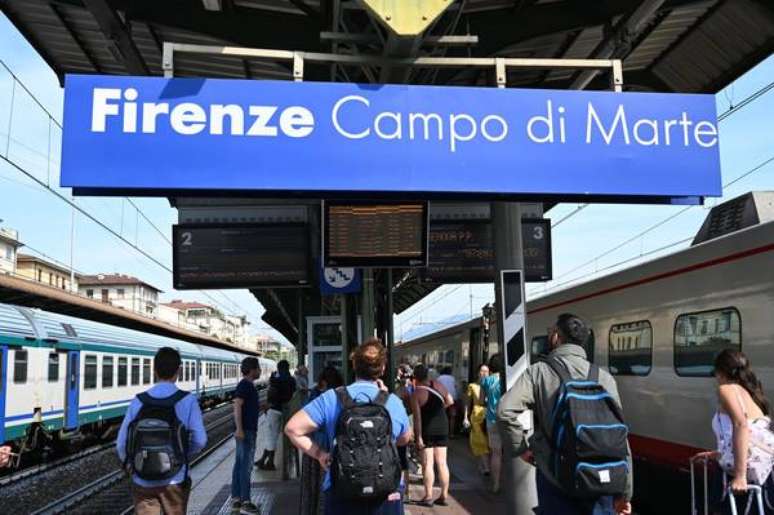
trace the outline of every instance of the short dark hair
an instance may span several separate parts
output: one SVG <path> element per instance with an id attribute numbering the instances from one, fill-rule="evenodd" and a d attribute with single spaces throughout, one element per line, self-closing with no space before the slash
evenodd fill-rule
<path id="1" fill-rule="evenodd" d="M 419 364 L 413 369 L 414 378 L 419 381 L 425 381 L 429 374 L 429 369 L 423 364 Z"/>
<path id="2" fill-rule="evenodd" d="M 254 357 L 247 357 L 242 360 L 240 367 L 242 375 L 246 375 L 252 371 L 256 369 L 260 370 L 260 365 L 258 359 Z"/>
<path id="3" fill-rule="evenodd" d="M 500 353 L 496 353 L 490 357 L 488 365 L 489 371 L 493 374 L 501 372 L 503 367 L 503 361 L 502 357 Z"/>
<path id="4" fill-rule="evenodd" d="M 289 374 L 290 366 L 288 361 L 283 359 L 283 360 L 279 361 L 277 365 L 277 367 L 278 371 L 283 372 L 288 372 Z"/>
<path id="5" fill-rule="evenodd" d="M 581 346 L 585 345 L 589 337 L 590 332 L 585 322 L 579 317 L 570 313 L 564 313 L 559 315 L 555 325 L 562 338 L 563 342 L 576 344 Z"/>
<path id="6" fill-rule="evenodd" d="M 169 347 L 161 347 L 156 353 L 154 359 L 154 371 L 158 378 L 164 380 L 170 380 L 175 378 L 181 365 L 181 357 L 179 353 L 176 349 Z"/>
<path id="7" fill-rule="evenodd" d="M 375 380 L 381 377 L 386 364 L 386 351 L 380 340 L 376 338 L 372 338 L 356 348 L 351 354 L 350 358 L 353 363 L 353 367 L 356 377 L 364 379 Z"/>
<path id="8" fill-rule="evenodd" d="M 446 375 L 452 375 L 453 371 L 452 367 L 448 366 L 446 366 L 441 370 L 441 374 Z"/>

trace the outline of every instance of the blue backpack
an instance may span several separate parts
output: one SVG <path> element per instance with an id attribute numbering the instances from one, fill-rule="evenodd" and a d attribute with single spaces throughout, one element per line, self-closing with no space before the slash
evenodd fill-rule
<path id="1" fill-rule="evenodd" d="M 552 472 L 569 496 L 591 500 L 608 495 L 618 496 L 625 492 L 629 473 L 627 460 L 628 450 L 627 444 L 628 430 L 620 408 L 613 398 L 599 382 L 599 368 L 591 363 L 586 380 L 576 380 L 571 377 L 565 364 L 558 357 L 545 361 L 562 381 L 552 413 L 552 435 L 546 434 L 552 448 L 551 465 Z"/>

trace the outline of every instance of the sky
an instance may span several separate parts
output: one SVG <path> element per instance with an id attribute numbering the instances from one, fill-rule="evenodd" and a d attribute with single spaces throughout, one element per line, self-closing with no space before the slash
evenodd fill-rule
<path id="1" fill-rule="evenodd" d="M 69 189 L 58 188 L 59 158 L 63 93 L 53 72 L 5 17 L 0 13 L 0 60 L 32 94 L 26 93 L 0 64 L 0 155 L 35 176 L 51 189 L 41 186 L 5 160 L 0 158 L 0 225 L 18 230 L 28 252 L 69 264 L 72 249 L 74 268 L 81 273 L 123 273 L 135 276 L 163 290 L 162 301 L 182 298 L 213 304 L 227 313 L 245 314 L 252 323 L 251 332 L 282 338 L 259 318 L 264 310 L 248 290 L 176 292 L 172 287 L 170 233 L 178 215 L 165 198 L 73 197 Z M 751 190 L 774 190 L 774 161 L 766 162 L 774 157 L 774 89 L 720 122 L 720 148 L 723 185 L 750 173 L 725 189 L 723 199 L 709 199 L 705 205 L 686 209 L 681 206 L 645 205 L 560 204 L 545 215 L 553 221 L 553 281 L 526 285 L 528 299 L 554 292 L 564 287 L 684 248 L 690 241 L 672 245 L 694 235 L 712 206 Z M 480 315 L 482 306 L 494 298 L 492 285 L 445 285 L 395 318 L 396 339 L 445 327 L 452 321 Z M 774 57 L 770 57 L 716 95 L 717 112 L 721 115 L 774 78 Z M 53 193 L 58 193 L 101 221 L 123 240 L 80 213 L 75 214 L 74 235 L 71 239 L 73 208 Z M 640 237 L 635 236 L 669 217 L 674 217 Z"/>

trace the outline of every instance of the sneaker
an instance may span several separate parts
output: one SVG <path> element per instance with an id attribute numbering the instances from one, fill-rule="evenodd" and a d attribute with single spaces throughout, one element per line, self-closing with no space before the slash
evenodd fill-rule
<path id="1" fill-rule="evenodd" d="M 235 514 L 239 514 L 241 511 L 242 504 L 240 500 L 233 500 L 231 506 L 231 513 Z"/>
<path id="2" fill-rule="evenodd" d="M 260 514 L 260 510 L 256 505 L 251 502 L 246 502 L 241 504 L 241 509 L 240 513 L 247 515 L 256 515 Z"/>
<path id="3" fill-rule="evenodd" d="M 276 471 L 276 467 L 274 463 L 272 462 L 267 462 L 269 463 L 265 463 L 262 467 L 259 467 L 263 470 L 268 471 Z"/>

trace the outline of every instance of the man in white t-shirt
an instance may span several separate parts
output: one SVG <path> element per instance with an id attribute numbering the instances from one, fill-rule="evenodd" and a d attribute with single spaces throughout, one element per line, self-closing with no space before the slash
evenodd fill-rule
<path id="1" fill-rule="evenodd" d="M 451 437 L 456 434 L 457 420 L 457 415 L 458 411 L 457 406 L 459 401 L 459 397 L 456 386 L 456 381 L 452 373 L 452 367 L 447 366 L 442 369 L 437 381 L 445 387 L 454 400 L 454 404 L 453 404 L 447 408 L 447 412 L 449 425 L 449 436 Z"/>

